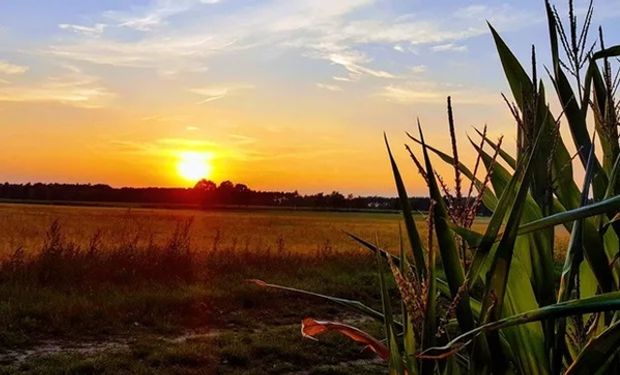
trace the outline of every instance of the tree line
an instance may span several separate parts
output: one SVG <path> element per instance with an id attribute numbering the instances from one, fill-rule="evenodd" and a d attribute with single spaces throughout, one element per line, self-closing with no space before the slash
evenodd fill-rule
<path id="1" fill-rule="evenodd" d="M 393 197 L 345 195 L 336 191 L 330 193 L 302 194 L 295 192 L 253 190 L 244 184 L 224 181 L 219 184 L 208 180 L 201 180 L 192 188 L 161 188 L 157 187 L 137 188 L 129 187 L 115 188 L 105 184 L 70 184 L 52 183 L 0 184 L 0 199 L 20 201 L 105 202 L 182 205 L 189 205 L 207 208 L 211 207 L 232 206 L 298 207 L 303 208 L 355 210 L 399 210 L 400 206 L 398 198 Z M 412 210 L 426 212 L 430 202 L 428 197 L 411 197 Z M 483 210 L 479 214 L 489 214 Z"/>

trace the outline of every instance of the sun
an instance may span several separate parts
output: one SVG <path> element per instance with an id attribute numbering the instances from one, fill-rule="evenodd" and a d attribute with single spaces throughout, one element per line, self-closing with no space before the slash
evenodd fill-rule
<path id="1" fill-rule="evenodd" d="M 211 155 L 207 153 L 193 152 L 183 152 L 179 154 L 179 158 L 177 164 L 177 171 L 180 177 L 189 181 L 197 181 L 204 178 L 209 178 L 212 172 Z"/>

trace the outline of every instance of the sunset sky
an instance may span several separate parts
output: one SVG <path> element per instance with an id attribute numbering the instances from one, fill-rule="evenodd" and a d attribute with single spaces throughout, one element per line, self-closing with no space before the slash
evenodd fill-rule
<path id="1" fill-rule="evenodd" d="M 394 194 L 381 133 L 387 131 L 414 194 L 426 193 L 401 147 L 419 115 L 429 141 L 447 150 L 448 142 L 444 97 L 452 94 L 464 158 L 472 161 L 465 134 L 474 134 L 472 127 L 488 124 L 493 137 L 505 134 L 507 145 L 514 145 L 513 125 L 499 94 L 507 88 L 485 20 L 492 23 L 523 61 L 527 61 L 531 43 L 546 49 L 548 42 L 543 0 L 509 1 L 250 0 L 1 0 L 0 11 L 0 180 L 14 182 L 56 182 L 107 183 L 114 186 L 189 186 L 193 183 L 179 174 L 179 158 L 205 154 L 215 181 L 227 179 L 248 184 L 251 188 L 311 192 L 336 190 L 357 194 Z M 620 1 L 596 1 L 594 25 L 602 24 L 609 35 L 620 33 Z M 548 64 L 548 57 L 542 52 L 539 61 Z M 582 11 L 586 1 L 576 1 Z"/>

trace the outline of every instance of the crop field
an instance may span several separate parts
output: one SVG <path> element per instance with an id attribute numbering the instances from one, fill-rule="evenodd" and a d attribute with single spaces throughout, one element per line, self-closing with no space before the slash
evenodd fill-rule
<path id="1" fill-rule="evenodd" d="M 54 221 L 59 222 L 66 240 L 81 246 L 87 246 L 96 235 L 104 248 L 122 243 L 136 242 L 140 247 L 149 243 L 164 244 L 175 230 L 177 224 L 191 221 L 189 232 L 192 248 L 199 252 L 221 249 L 232 251 L 249 249 L 278 252 L 292 252 L 298 254 L 307 254 L 325 250 L 338 252 L 354 250 L 358 248 L 343 231 L 347 231 L 366 238 L 379 239 L 385 248 L 398 246 L 398 227 L 402 217 L 398 214 L 301 211 L 249 210 L 231 211 L 214 211 L 95 207 L 54 206 L 42 205 L 16 205 L 6 204 L 0 206 L 0 235 L 3 240 L 0 246 L 0 253 L 7 254 L 21 247 L 27 252 L 38 251 L 43 244 L 47 230 Z"/>
<path id="2" fill-rule="evenodd" d="M 66 241 L 84 247 L 90 246 L 95 236 L 101 247 L 108 248 L 130 243 L 139 246 L 146 246 L 150 243 L 161 245 L 166 243 L 179 224 L 189 223 L 190 245 L 197 253 L 223 249 L 230 252 L 254 250 L 273 253 L 286 252 L 309 255 L 324 252 L 356 252 L 361 248 L 347 236 L 346 232 L 374 241 L 378 240 L 383 248 L 394 250 L 399 246 L 398 234 L 402 219 L 401 214 L 362 212 L 297 211 L 291 210 L 224 210 L 214 211 L 104 207 L 87 207 L 15 204 L 0 204 L 0 255 L 5 256 L 20 248 L 29 254 L 41 250 L 50 226 L 55 221 L 59 223 Z M 568 241 L 567 232 L 559 228 L 556 244 L 562 250 Z M 426 242 L 427 230 L 423 229 L 426 225 L 423 213 L 416 217 L 422 237 Z M 472 230 L 480 231 L 486 226 L 487 218 L 477 218 Z"/>
<path id="3" fill-rule="evenodd" d="M 370 332 L 380 332 L 381 325 L 337 308 L 323 301 L 259 288 L 245 281 L 252 278 L 364 301 L 374 307 L 380 306 L 375 259 L 346 236 L 345 230 L 378 243 L 396 252 L 401 218 L 399 214 L 252 210 L 212 211 L 3 204 L 0 209 L 0 246 L 2 257 L 0 277 L 0 373 L 207 373 L 303 373 L 316 374 L 381 373 L 383 367 L 372 354 L 336 335 L 327 335 L 318 342 L 302 338 L 299 332 L 299 321 L 305 317 L 350 321 Z M 426 236 L 426 221 L 422 214 L 416 219 L 421 233 Z M 474 229 L 481 231 L 486 224 L 486 219 L 477 219 Z M 559 235 L 558 246 L 565 246 L 566 235 Z"/>

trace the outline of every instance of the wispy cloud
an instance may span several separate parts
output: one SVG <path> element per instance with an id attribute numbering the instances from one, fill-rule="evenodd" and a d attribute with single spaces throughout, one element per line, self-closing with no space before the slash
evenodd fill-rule
<path id="1" fill-rule="evenodd" d="M 30 69 L 26 66 L 14 64 L 3 60 L 0 60 L 0 74 L 11 75 L 23 74 L 24 73 Z"/>
<path id="2" fill-rule="evenodd" d="M 484 104 L 493 105 L 498 103 L 499 95 L 475 88 L 469 89 L 451 85 L 442 85 L 435 82 L 425 81 L 417 81 L 415 82 L 408 82 L 401 84 L 392 84 L 384 87 L 376 93 L 376 96 L 383 98 L 391 102 L 410 105 L 415 104 L 443 103 L 448 95 L 452 96 L 457 99 L 459 103 L 466 104 Z"/>
<path id="3" fill-rule="evenodd" d="M 72 24 L 60 24 L 58 25 L 60 29 L 71 31 L 78 34 L 91 37 L 96 37 L 101 35 L 104 31 L 107 25 L 102 23 L 98 23 L 92 26 L 87 26 Z"/>
<path id="4" fill-rule="evenodd" d="M 343 89 L 339 86 L 331 84 L 319 83 L 318 83 L 315 85 L 319 88 L 334 92 L 343 91 Z"/>
<path id="5" fill-rule="evenodd" d="M 119 12 L 107 12 L 106 16 L 113 21 L 120 27 L 125 27 L 141 31 L 150 31 L 160 26 L 165 23 L 167 19 L 173 16 L 190 10 L 194 7 L 201 4 L 215 4 L 220 2 L 220 0 L 156 0 L 150 5 L 136 11 L 137 14 L 133 13 Z"/>
<path id="6" fill-rule="evenodd" d="M 467 48 L 465 45 L 461 45 L 453 43 L 448 43 L 444 44 L 441 44 L 431 47 L 431 50 L 435 52 L 445 52 L 449 51 L 454 52 L 462 52 L 467 50 Z"/>
<path id="7" fill-rule="evenodd" d="M 52 76 L 32 84 L 11 85 L 0 88 L 0 101 L 7 102 L 51 102 L 80 107 L 93 108 L 102 107 L 107 103 L 116 95 L 102 85 L 100 78 L 89 75 L 74 67 L 65 67 L 69 71 L 64 74 Z"/>
<path id="8" fill-rule="evenodd" d="M 189 90 L 191 92 L 204 98 L 197 104 L 204 104 L 218 100 L 219 100 L 225 97 L 238 94 L 241 91 L 253 89 L 254 87 L 253 85 L 245 84 L 232 84 L 234 85 L 220 86 L 207 87 L 199 88 L 193 88 Z"/>
<path id="9" fill-rule="evenodd" d="M 396 77 L 392 74 L 383 70 L 370 68 L 364 65 L 371 62 L 369 58 L 359 52 L 351 51 L 346 51 L 344 52 L 337 52 L 329 53 L 328 59 L 334 64 L 343 66 L 352 76 L 357 77 L 363 75 L 367 75 L 378 78 L 392 78 Z"/>
<path id="10" fill-rule="evenodd" d="M 420 74 L 426 72 L 428 69 L 429 68 L 425 65 L 417 65 L 409 67 L 409 72 L 413 74 Z"/>
<path id="11" fill-rule="evenodd" d="M 333 2 L 310 0 L 259 2 L 256 6 L 235 8 L 228 14 L 211 17 L 208 11 L 217 0 L 156 0 L 147 5 L 120 12 L 108 12 L 92 26 L 64 24 L 63 29 L 81 34 L 83 39 L 56 42 L 45 51 L 56 57 L 112 66 L 153 68 L 164 74 L 204 70 L 210 57 L 236 51 L 259 47 L 272 49 L 291 48 L 299 50 L 301 55 L 322 60 L 345 69 L 353 81 L 364 77 L 395 79 L 399 74 L 385 67 L 385 62 L 368 52 L 365 48 L 371 45 L 385 45 L 402 52 L 410 52 L 425 45 L 437 51 L 462 51 L 466 49 L 465 40 L 486 33 L 487 29 L 482 19 L 487 18 L 506 28 L 521 27 L 532 22 L 529 12 L 509 5 L 489 6 L 468 6 L 441 17 L 434 13 L 416 13 L 373 17 L 371 13 L 358 17 L 351 16 L 354 12 L 366 9 L 377 0 L 344 0 Z M 138 34 L 128 38 L 115 33 L 101 35 L 108 27 L 137 29 Z M 194 13 L 204 14 L 205 22 L 183 22 L 184 18 Z"/>

